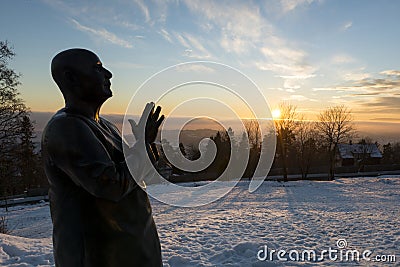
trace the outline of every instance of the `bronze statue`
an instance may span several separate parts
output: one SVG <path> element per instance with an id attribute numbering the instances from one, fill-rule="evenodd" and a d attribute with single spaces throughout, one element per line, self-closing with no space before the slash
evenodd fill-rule
<path id="1" fill-rule="evenodd" d="M 51 216 L 53 224 L 53 241 L 55 265 L 59 267 L 100 266 L 162 266 L 160 243 L 147 194 L 134 180 L 128 169 L 123 152 L 124 143 L 118 130 L 113 124 L 98 115 L 103 103 L 113 95 L 110 86 L 111 72 L 104 68 L 100 60 L 93 52 L 83 49 L 70 49 L 56 54 L 51 64 L 52 76 L 65 98 L 65 107 L 57 112 L 48 123 L 42 136 L 42 150 L 46 173 L 50 184 L 49 192 Z M 164 117 L 159 117 L 160 106 L 154 112 L 154 103 L 146 105 L 150 110 L 146 125 L 145 138 L 146 150 L 153 163 L 158 157 L 153 145 L 160 125 Z"/>

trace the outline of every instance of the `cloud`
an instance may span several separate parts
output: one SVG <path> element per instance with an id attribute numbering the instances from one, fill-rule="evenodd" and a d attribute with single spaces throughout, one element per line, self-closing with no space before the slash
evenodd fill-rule
<path id="1" fill-rule="evenodd" d="M 346 22 L 342 27 L 342 30 L 345 31 L 351 28 L 353 24 L 352 21 L 350 21 Z"/>
<path id="2" fill-rule="evenodd" d="M 383 117 L 379 117 L 377 118 L 372 118 L 369 120 L 378 121 L 393 121 L 398 122 L 399 120 L 399 118 L 395 117 L 397 118 Z"/>
<path id="3" fill-rule="evenodd" d="M 119 16 L 114 16 L 114 18 L 113 18 L 116 25 L 122 27 L 135 31 L 141 29 L 142 27 L 140 26 L 123 19 L 118 17 Z"/>
<path id="4" fill-rule="evenodd" d="M 396 109 L 400 109 L 400 97 L 393 97 L 386 96 L 388 97 L 378 97 L 373 100 L 375 101 L 371 101 L 369 104 L 368 102 L 368 106 L 383 107 L 395 107 Z"/>
<path id="5" fill-rule="evenodd" d="M 134 2 L 135 2 L 142 12 L 145 18 L 146 23 L 147 22 L 150 22 L 151 18 L 150 19 L 150 14 L 149 10 L 145 4 L 142 0 L 134 0 Z"/>
<path id="6" fill-rule="evenodd" d="M 190 57 L 203 59 L 205 58 L 209 58 L 211 57 L 211 53 L 205 48 L 200 40 L 191 34 L 185 33 L 179 34 L 181 33 L 174 32 L 175 37 L 182 46 L 186 48 L 185 51 L 185 55 Z"/>
<path id="7" fill-rule="evenodd" d="M 366 95 L 387 94 L 400 94 L 400 71 L 394 70 L 389 70 L 380 72 L 381 77 L 376 76 L 371 79 L 370 74 L 360 74 L 358 80 L 350 80 L 351 83 L 347 85 L 333 86 L 331 87 L 313 88 L 313 91 L 345 91 L 358 93 Z"/>
<path id="8" fill-rule="evenodd" d="M 61 10 L 70 15 L 76 16 L 86 12 L 86 7 L 74 7 L 67 4 L 63 1 L 59 0 L 42 0 L 42 2 L 56 9 Z"/>
<path id="9" fill-rule="evenodd" d="M 260 7 L 251 2 L 229 1 L 186 0 L 184 2 L 192 13 L 200 16 L 200 29 L 204 29 L 205 24 L 207 29 L 213 29 L 213 31 L 219 31 L 220 40 L 219 45 L 226 53 L 231 53 L 241 57 L 245 55 L 254 58 L 253 62 L 249 62 L 251 66 L 254 66 L 261 70 L 268 70 L 273 72 L 284 79 L 284 88 L 299 88 L 303 84 L 304 80 L 315 76 L 316 68 L 307 63 L 308 54 L 304 51 L 294 46 L 292 42 L 287 41 L 276 34 L 275 30 L 272 24 L 261 14 Z M 303 1 L 282 1 L 282 5 L 290 10 L 300 5 L 311 4 L 315 0 L 307 0 Z M 195 49 L 184 45 L 189 41 L 178 37 L 180 43 L 190 49 Z"/>
<path id="10" fill-rule="evenodd" d="M 400 70 L 388 70 L 380 72 L 380 74 L 390 76 L 400 76 Z"/>
<path id="11" fill-rule="evenodd" d="M 353 107 L 358 113 L 366 114 L 364 115 L 379 113 L 379 114 L 400 115 L 400 70 L 385 70 L 371 77 L 353 81 L 344 85 L 319 88 L 313 88 L 313 91 L 323 91 L 340 93 L 340 95 L 336 95 L 331 96 L 331 102 L 340 103 L 347 103 Z"/>
<path id="12" fill-rule="evenodd" d="M 367 79 L 371 77 L 372 76 L 368 73 L 365 73 L 361 71 L 359 71 L 353 72 L 349 71 L 343 74 L 343 79 L 346 81 L 358 81 Z"/>
<path id="13" fill-rule="evenodd" d="M 355 82 L 355 87 L 365 89 L 369 91 L 375 91 L 384 93 L 387 92 L 400 92 L 400 76 L 384 76 L 383 78 L 365 79 Z"/>
<path id="14" fill-rule="evenodd" d="M 315 99 L 311 99 L 302 95 L 294 94 L 296 95 L 291 95 L 287 98 L 284 98 L 284 101 L 296 101 L 300 102 L 307 101 L 316 101 Z"/>
<path id="15" fill-rule="evenodd" d="M 71 19 L 72 22 L 78 30 L 88 33 L 101 39 L 114 44 L 127 48 L 132 48 L 133 46 L 131 43 L 121 38 L 120 38 L 113 33 L 108 31 L 105 29 L 96 29 L 85 26 L 81 24 L 77 21 L 73 19 Z"/>
<path id="16" fill-rule="evenodd" d="M 170 43 L 173 43 L 171 36 L 167 30 L 163 29 L 161 29 L 158 33 L 167 41 Z"/>
<path id="17" fill-rule="evenodd" d="M 294 10 L 300 6 L 307 5 L 309 5 L 317 1 L 313 0 L 282 0 L 280 1 L 283 12 L 286 13 Z"/>
<path id="18" fill-rule="evenodd" d="M 338 86 L 336 87 L 316 87 L 311 90 L 315 92 L 322 91 L 337 91 L 341 92 L 346 90 L 346 88 L 351 88 L 349 87 Z"/>
<path id="19" fill-rule="evenodd" d="M 278 76 L 284 79 L 284 87 L 286 88 L 299 89 L 306 79 L 310 78 L 315 77 L 316 68 L 306 63 L 307 53 L 299 49 L 294 49 L 289 47 L 284 40 L 275 37 L 275 44 L 267 46 L 262 47 L 261 51 L 265 58 L 264 62 L 257 62 L 256 65 L 260 69 L 272 71 L 278 74 Z"/>
<path id="20" fill-rule="evenodd" d="M 215 72 L 215 69 L 212 68 L 204 65 L 202 65 L 202 63 L 195 64 L 187 64 L 179 65 L 175 68 L 179 71 L 182 72 L 190 72 L 207 73 L 211 73 Z"/>
<path id="21" fill-rule="evenodd" d="M 80 21 L 89 21 L 93 24 L 105 25 L 112 26 L 116 26 L 134 31 L 136 31 L 144 28 L 143 26 L 131 22 L 132 15 L 131 11 L 132 7 L 120 6 L 116 7 L 114 3 L 114 6 L 111 1 L 97 1 L 97 5 L 94 5 L 89 2 L 85 1 L 76 2 L 71 1 L 51 0 L 40 0 L 43 2 L 53 8 L 56 9 L 64 14 L 68 17 L 72 17 Z M 115 11 L 117 10 L 127 10 L 128 12 Z"/>
<path id="22" fill-rule="evenodd" d="M 334 64 L 338 64 L 349 63 L 356 61 L 355 60 L 354 58 L 348 55 L 344 54 L 338 54 L 334 56 L 333 55 L 332 61 Z"/>
<path id="23" fill-rule="evenodd" d="M 178 41 L 181 45 L 188 49 L 191 48 L 188 42 L 186 40 L 181 34 L 174 32 L 174 35 Z M 193 51 L 191 49 L 189 50 Z"/>
<path id="24" fill-rule="evenodd" d="M 269 24 L 265 23 L 260 15 L 259 7 L 244 3 L 244 2 L 221 1 L 193 0 L 186 0 L 184 2 L 191 12 L 199 15 L 204 18 L 201 24 L 203 25 L 207 25 L 207 28 L 211 28 L 215 27 L 221 31 L 220 45 L 228 52 L 233 52 L 239 54 L 246 53 L 250 48 L 254 48 L 254 42 L 258 40 L 262 35 L 262 31 L 263 27 L 269 28 Z"/>
<path id="25" fill-rule="evenodd" d="M 185 33 L 185 36 L 186 38 L 194 49 L 205 55 L 209 55 L 209 53 L 202 44 L 202 42 L 200 41 L 192 35 L 190 34 Z"/>

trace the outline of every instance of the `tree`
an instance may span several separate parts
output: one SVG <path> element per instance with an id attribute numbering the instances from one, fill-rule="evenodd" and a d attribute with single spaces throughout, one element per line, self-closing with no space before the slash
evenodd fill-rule
<path id="1" fill-rule="evenodd" d="M 390 142 L 384 145 L 383 146 L 383 160 L 382 160 L 384 164 L 393 164 L 393 161 L 394 153 L 392 144 Z"/>
<path id="2" fill-rule="evenodd" d="M 261 140 L 262 142 L 260 126 L 257 120 L 246 120 L 244 124 L 247 134 L 248 141 L 246 145 L 246 135 L 242 136 L 242 142 L 240 146 L 244 148 L 247 146 L 248 150 L 248 162 L 247 166 L 243 175 L 245 177 L 251 178 L 253 176 L 259 160 L 261 151 Z"/>
<path id="3" fill-rule="evenodd" d="M 0 164 L 0 184 L 1 188 L 0 193 L 4 195 L 19 193 L 25 189 L 25 186 L 30 186 L 32 181 L 28 182 L 27 179 L 36 179 L 39 168 L 39 157 L 34 152 L 34 146 L 32 142 L 33 134 L 33 125 L 29 118 L 29 113 L 27 108 L 20 97 L 17 88 L 20 84 L 20 74 L 17 74 L 14 70 L 9 67 L 9 62 L 15 55 L 8 42 L 0 41 L 0 149 L 1 153 Z"/>
<path id="4" fill-rule="evenodd" d="M 34 187 L 39 185 L 38 180 L 37 159 L 36 161 L 37 156 L 34 151 L 35 147 L 32 141 L 34 137 L 34 127 L 29 117 L 24 115 L 21 121 L 21 133 L 20 137 L 18 154 L 19 158 L 18 162 L 22 180 L 22 185 L 24 189 Z"/>
<path id="5" fill-rule="evenodd" d="M 297 115 L 296 110 L 296 106 L 289 104 L 285 103 L 281 103 L 279 106 L 280 114 L 280 118 L 275 119 L 274 122 L 275 127 L 277 136 L 277 154 L 281 164 L 283 171 L 283 179 L 286 183 L 288 172 L 288 164 L 289 150 L 293 148 L 292 146 L 295 139 L 294 132 L 297 126 L 297 121 L 296 119 Z"/>
<path id="6" fill-rule="evenodd" d="M 365 165 L 370 164 L 371 164 L 370 155 L 372 153 L 375 146 L 378 147 L 378 143 L 376 142 L 374 143 L 371 138 L 367 137 L 363 138 L 358 142 L 358 145 L 360 145 L 360 151 L 359 155 L 357 159 L 358 171 L 364 171 L 365 167 Z"/>
<path id="7" fill-rule="evenodd" d="M 184 155 L 186 158 L 192 161 L 199 159 L 201 157 L 201 153 L 198 147 L 197 147 L 193 144 L 189 144 L 185 150 L 186 151 L 187 151 Z"/>
<path id="8" fill-rule="evenodd" d="M 259 124 L 257 120 L 246 120 L 244 123 L 245 128 L 248 136 L 248 140 L 250 148 L 257 149 L 261 144 L 261 133 Z"/>
<path id="9" fill-rule="evenodd" d="M 334 178 L 334 172 L 337 149 L 337 146 L 339 143 L 346 142 L 351 139 L 354 135 L 354 131 L 353 118 L 351 112 L 348 108 L 343 105 L 336 106 L 330 107 L 320 113 L 318 117 L 318 121 L 316 127 L 319 131 L 321 135 L 324 144 L 326 148 L 329 155 L 329 177 L 332 181 Z"/>
<path id="10" fill-rule="evenodd" d="M 0 141 L 2 144 L 8 140 L 18 137 L 20 135 L 21 123 L 22 118 L 27 115 L 27 109 L 21 98 L 19 98 L 19 94 L 17 90 L 17 86 L 20 85 L 19 79 L 20 75 L 10 68 L 8 66 L 8 62 L 16 55 L 9 46 L 7 42 L 0 41 Z"/>
<path id="11" fill-rule="evenodd" d="M 216 149 L 216 154 L 214 159 L 212 163 L 206 168 L 205 172 L 206 172 L 212 175 L 214 179 L 219 177 L 224 172 L 228 165 L 230 158 L 232 152 L 231 151 L 230 138 L 227 131 L 218 131 L 215 135 L 210 137 L 210 138 L 215 145 Z M 207 159 L 209 157 L 208 152 L 211 148 L 207 147 L 206 151 L 205 151 Z M 210 147 L 212 145 L 209 143 Z"/>
<path id="12" fill-rule="evenodd" d="M 8 179 L 17 177 L 18 170 L 15 164 L 18 159 L 16 152 L 17 148 L 17 143 L 21 133 L 21 121 L 23 116 L 27 115 L 27 110 L 21 99 L 19 97 L 17 90 L 17 86 L 20 84 L 19 79 L 20 75 L 16 73 L 13 69 L 9 68 L 8 63 L 15 55 L 12 49 L 7 42 L 0 41 L 0 147 L 1 155 L 0 162 L 0 180 L 1 190 L 0 194 L 5 195 L 12 192 L 12 181 L 6 181 Z"/>
<path id="13" fill-rule="evenodd" d="M 318 134 L 315 128 L 315 123 L 305 120 L 303 116 L 298 120 L 295 135 L 295 143 L 297 160 L 299 165 L 302 176 L 302 179 L 306 179 L 311 167 L 312 162 L 315 160 L 318 149 Z"/>

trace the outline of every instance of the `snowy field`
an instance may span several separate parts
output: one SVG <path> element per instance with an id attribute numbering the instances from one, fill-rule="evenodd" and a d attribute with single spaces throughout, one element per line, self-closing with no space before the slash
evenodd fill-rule
<path id="1" fill-rule="evenodd" d="M 362 266 L 400 266 L 400 177 L 379 177 L 377 178 L 363 178 L 341 179 L 331 182 L 300 181 L 284 183 L 266 181 L 255 193 L 248 193 L 248 182 L 240 182 L 230 193 L 220 200 L 209 205 L 196 208 L 176 208 L 152 200 L 153 210 L 161 240 L 164 266 L 304 266 L 317 265 L 306 258 L 300 262 L 304 250 L 314 251 L 319 259 L 323 250 L 337 250 L 337 261 L 323 253 L 324 261 L 319 261 L 318 265 L 329 266 L 335 265 Z M 0 235 L 0 266 L 55 266 L 52 256 L 51 227 L 48 202 L 38 204 L 12 207 L 7 215 L 11 235 Z M 340 255 L 355 250 L 360 253 L 360 262 L 351 261 L 351 254 L 340 261 Z M 274 250 L 285 250 L 286 254 L 281 256 L 289 261 L 280 261 L 276 254 L 270 252 Z M 382 264 L 376 260 L 393 260 L 392 254 L 396 256 L 396 262 Z M 366 254 L 371 261 L 363 260 L 361 254 L 367 250 L 372 251 Z M 265 249 L 272 258 L 265 258 Z M 347 246 L 340 250 L 338 245 L 343 246 L 347 241 Z M 0 216 L 7 214 L 1 208 Z"/>

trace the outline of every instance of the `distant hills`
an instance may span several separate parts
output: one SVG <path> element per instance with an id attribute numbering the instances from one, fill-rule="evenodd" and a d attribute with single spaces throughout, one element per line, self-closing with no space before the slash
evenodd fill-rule
<path id="1" fill-rule="evenodd" d="M 197 129 L 198 128 L 188 127 L 189 129 L 184 128 L 181 132 L 177 129 L 164 130 L 163 134 L 165 135 L 162 137 L 168 140 L 172 140 L 174 136 L 179 135 L 179 139 L 185 146 L 192 145 L 197 146 L 200 141 L 204 138 L 208 138 L 216 134 L 218 130 L 220 130 L 223 128 L 213 127 L 214 129 L 201 128 Z M 47 123 L 53 115 L 53 113 L 45 112 L 31 112 L 31 118 L 34 122 L 36 138 L 35 137 L 34 141 L 36 145 L 40 145 L 41 136 L 44 129 Z M 120 130 L 122 129 L 123 115 L 105 114 L 103 117 L 115 124 Z M 196 122 L 198 127 L 203 127 L 207 124 L 199 122 Z M 172 146 L 177 147 L 179 144 L 171 143 Z M 129 134 L 131 132 L 128 130 Z M 209 123 L 206 125 L 210 125 Z"/>
<path id="2" fill-rule="evenodd" d="M 370 137 L 373 141 L 377 141 L 381 144 L 384 144 L 388 142 L 400 142 L 400 122 L 387 122 L 365 121 L 355 121 L 358 138 Z M 192 144 L 196 146 L 201 139 L 214 135 L 217 131 L 222 129 L 220 125 L 206 120 L 197 119 L 192 122 L 180 132 L 180 141 L 184 143 L 184 145 L 188 145 Z M 42 133 L 47 123 L 54 113 L 46 112 L 31 112 L 31 118 L 35 123 L 35 129 L 36 137 L 34 141 L 38 144 L 40 143 Z M 121 130 L 124 115 L 118 114 L 104 114 L 103 117 L 112 122 Z M 173 136 L 179 133 L 179 131 L 177 128 L 171 129 L 164 130 L 165 137 L 168 141 Z M 177 125 L 188 119 L 186 118 L 174 118 Z M 173 147 L 179 145 L 171 143 Z"/>

